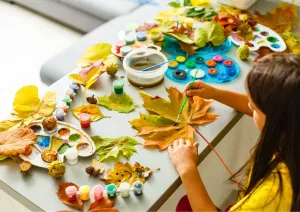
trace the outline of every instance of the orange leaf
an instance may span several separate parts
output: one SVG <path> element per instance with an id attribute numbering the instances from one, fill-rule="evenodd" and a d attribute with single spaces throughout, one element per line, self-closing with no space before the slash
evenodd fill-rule
<path id="1" fill-rule="evenodd" d="M 72 207 L 74 207 L 82 211 L 83 211 L 83 202 L 78 198 L 77 197 L 77 201 L 73 201 L 73 202 L 68 201 L 68 198 L 65 192 L 65 189 L 69 186 L 74 186 L 78 189 L 80 188 L 75 184 L 71 182 L 62 182 L 64 183 L 60 183 L 59 186 L 57 193 L 57 195 L 61 202 Z"/>
<path id="2" fill-rule="evenodd" d="M 20 154 L 27 154 L 31 152 L 31 148 L 29 146 L 35 143 L 36 139 L 36 135 L 35 134 L 31 129 L 23 127 L 21 127 L 9 131 L 1 132 L 0 133 L 0 154 L 7 156 L 16 156 Z"/>
<path id="3" fill-rule="evenodd" d="M 111 208 L 114 206 L 115 202 L 116 199 L 110 199 L 107 197 L 103 197 L 101 200 L 93 202 L 90 206 L 88 210 L 88 212 L 92 212 L 107 211 L 118 211 L 118 209 Z"/>
<path id="4" fill-rule="evenodd" d="M 290 31 L 295 28 L 299 21 L 298 20 L 298 12 L 297 8 L 294 4 L 290 4 L 283 2 L 282 2 L 274 9 L 270 11 L 263 15 L 257 11 L 255 11 L 255 15 L 254 20 L 255 20 L 261 24 L 266 26 L 272 29 L 278 33 L 282 33 L 286 31 Z"/>
<path id="5" fill-rule="evenodd" d="M 177 125 L 173 126 L 183 101 L 186 96 L 175 88 L 170 88 L 166 89 L 169 94 L 170 102 L 160 97 L 152 97 L 144 93 L 140 93 L 144 101 L 143 105 L 145 109 L 158 115 L 150 115 L 140 114 L 140 118 L 130 121 L 132 127 L 138 130 L 138 135 L 142 137 L 146 140 L 144 146 L 157 145 L 161 151 L 165 149 L 169 146 L 176 140 L 180 138 L 188 139 L 193 143 L 193 129 L 190 125 L 198 124 L 199 125 L 211 122 L 216 119 L 217 115 L 207 113 L 207 112 L 212 102 L 199 97 L 193 97 L 193 103 L 187 102 L 184 108 Z"/>
<path id="6" fill-rule="evenodd" d="M 189 55 L 192 55 L 196 53 L 196 51 L 194 50 L 198 49 L 198 47 L 193 45 L 194 44 L 187 44 L 180 41 L 179 40 L 179 44 L 181 48 L 181 49 Z"/>

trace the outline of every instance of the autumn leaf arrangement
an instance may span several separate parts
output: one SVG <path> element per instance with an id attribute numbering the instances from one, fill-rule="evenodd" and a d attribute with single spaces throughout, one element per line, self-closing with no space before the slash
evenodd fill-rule
<path id="1" fill-rule="evenodd" d="M 27 155 L 31 154 L 32 146 L 36 140 L 36 135 L 31 129 L 27 128 L 28 124 L 35 120 L 41 119 L 48 116 L 51 116 L 55 108 L 56 96 L 54 92 L 47 92 L 42 99 L 39 98 L 38 89 L 37 87 L 32 85 L 23 87 L 17 91 L 13 103 L 13 108 L 11 114 L 11 118 L 0 122 L 0 160 L 3 160 L 9 157 L 13 157 L 22 154 Z"/>

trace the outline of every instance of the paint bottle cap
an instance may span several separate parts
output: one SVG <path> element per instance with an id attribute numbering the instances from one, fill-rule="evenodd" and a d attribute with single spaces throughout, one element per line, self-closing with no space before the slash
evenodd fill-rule
<path id="1" fill-rule="evenodd" d="M 74 89 L 77 90 L 79 89 L 79 87 L 77 83 L 72 83 L 71 85 L 70 83 L 70 88 L 74 90 Z"/>
<path id="2" fill-rule="evenodd" d="M 74 186 L 68 186 L 65 190 L 67 196 L 71 196 L 77 193 L 77 188 Z"/>
<path id="3" fill-rule="evenodd" d="M 115 184 L 110 184 L 106 186 L 107 193 L 115 193 L 117 190 L 117 188 Z"/>
<path id="4" fill-rule="evenodd" d="M 80 187 L 79 190 L 80 193 L 89 193 L 90 191 L 90 187 L 88 185 L 84 185 Z"/>
<path id="5" fill-rule="evenodd" d="M 185 62 L 185 66 L 189 68 L 193 68 L 197 65 L 196 64 L 193 60 L 188 60 Z"/>
<path id="6" fill-rule="evenodd" d="M 174 68 L 178 67 L 178 62 L 174 61 L 170 61 L 168 64 L 168 65 L 170 68 Z"/>
<path id="7" fill-rule="evenodd" d="M 78 153 L 76 149 L 72 148 L 68 149 L 66 152 L 66 156 L 67 160 L 73 160 L 77 158 L 78 158 Z"/>
<path id="8" fill-rule="evenodd" d="M 120 51 L 123 56 L 125 56 L 130 52 L 132 51 L 132 48 L 128 46 L 124 46 L 122 47 L 121 47 Z"/>
<path id="9" fill-rule="evenodd" d="M 219 62 L 221 62 L 225 59 L 220 55 L 215 55 L 213 58 L 214 61 Z"/>
<path id="10" fill-rule="evenodd" d="M 74 90 L 70 88 L 68 89 L 67 89 L 65 94 L 71 97 L 69 98 L 72 98 L 75 94 Z"/>
<path id="11" fill-rule="evenodd" d="M 79 118 L 81 123 L 89 123 L 91 120 L 91 115 L 86 113 L 81 113 Z"/>
<path id="12" fill-rule="evenodd" d="M 224 60 L 223 62 L 225 66 L 232 66 L 233 65 L 233 61 L 231 60 Z"/>
<path id="13" fill-rule="evenodd" d="M 69 108 L 66 103 L 67 102 L 62 102 L 64 101 L 60 102 L 56 105 L 57 108 L 66 109 L 64 108 Z"/>
<path id="14" fill-rule="evenodd" d="M 145 41 L 147 39 L 147 35 L 146 32 L 137 32 L 136 35 L 137 40 L 141 41 Z"/>
<path id="15" fill-rule="evenodd" d="M 126 45 L 126 42 L 122 40 L 118 41 L 115 43 L 116 48 L 120 49 L 122 47 Z"/>
<path id="16" fill-rule="evenodd" d="M 186 61 L 186 57 L 182 56 L 177 56 L 176 59 L 177 62 L 182 63 Z"/>
<path id="17" fill-rule="evenodd" d="M 67 102 L 65 103 L 69 103 L 73 101 L 72 100 L 69 95 L 66 95 L 62 101 Z"/>
<path id="18" fill-rule="evenodd" d="M 130 184 L 126 182 L 122 182 L 120 185 L 120 190 L 130 190 Z"/>
<path id="19" fill-rule="evenodd" d="M 114 88 L 123 88 L 124 86 L 124 81 L 120 79 L 118 80 L 114 80 L 113 83 Z"/>
<path id="20" fill-rule="evenodd" d="M 206 64 L 208 67 L 212 67 L 216 66 L 216 62 L 213 60 L 208 60 L 207 59 Z"/>

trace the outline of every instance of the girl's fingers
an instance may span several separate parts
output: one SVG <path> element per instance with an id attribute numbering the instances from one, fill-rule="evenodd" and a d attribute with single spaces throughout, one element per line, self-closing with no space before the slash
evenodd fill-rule
<path id="1" fill-rule="evenodd" d="M 186 95 L 190 97 L 195 96 L 201 96 L 201 90 L 200 89 L 196 89 L 194 90 L 188 90 L 186 94 Z"/>
<path id="2" fill-rule="evenodd" d="M 199 143 L 197 142 L 196 141 L 193 145 L 194 152 L 195 151 L 198 155 L 198 149 Z"/>
<path id="3" fill-rule="evenodd" d="M 192 145 L 190 141 L 188 140 L 185 141 L 186 145 L 186 146 L 191 147 Z"/>
<path id="4" fill-rule="evenodd" d="M 174 149 L 178 147 L 179 145 L 179 141 L 177 140 L 175 140 L 173 144 L 173 147 Z"/>
<path id="5" fill-rule="evenodd" d="M 184 139 L 181 138 L 179 141 L 179 146 L 181 146 L 185 145 L 185 143 Z"/>
<path id="6" fill-rule="evenodd" d="M 169 145 L 168 150 L 169 155 L 174 151 L 172 146 L 170 146 Z"/>

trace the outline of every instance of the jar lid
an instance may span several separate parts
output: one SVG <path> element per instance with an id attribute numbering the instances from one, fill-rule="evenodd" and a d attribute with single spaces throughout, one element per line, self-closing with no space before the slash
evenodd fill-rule
<path id="1" fill-rule="evenodd" d="M 113 86 L 116 88 L 123 88 L 124 86 L 124 81 L 120 79 L 121 80 L 117 80 L 113 81 Z"/>

